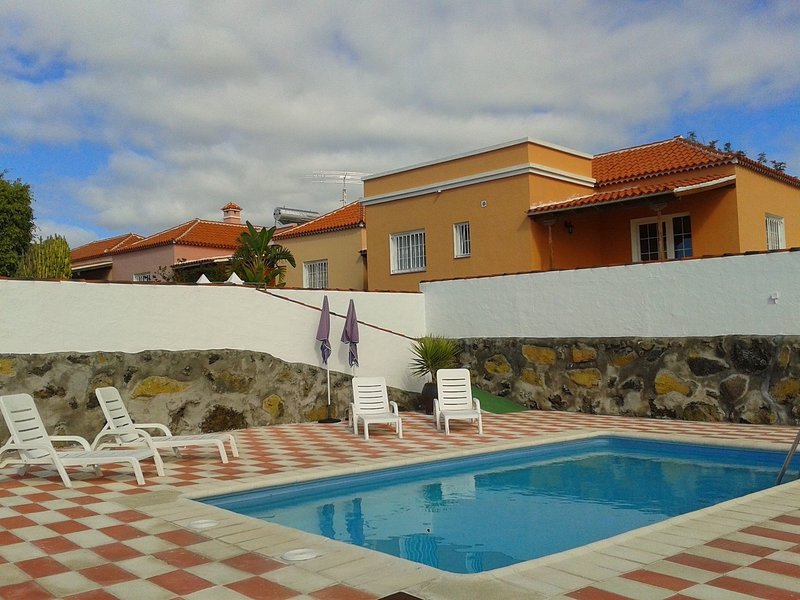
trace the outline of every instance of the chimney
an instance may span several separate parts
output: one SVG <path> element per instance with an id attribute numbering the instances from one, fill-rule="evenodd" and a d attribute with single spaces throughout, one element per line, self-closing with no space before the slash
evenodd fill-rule
<path id="1" fill-rule="evenodd" d="M 240 215 L 242 208 L 236 204 L 232 202 L 231 201 L 220 209 L 223 211 L 223 222 L 228 223 L 237 224 L 241 224 L 241 217 Z"/>

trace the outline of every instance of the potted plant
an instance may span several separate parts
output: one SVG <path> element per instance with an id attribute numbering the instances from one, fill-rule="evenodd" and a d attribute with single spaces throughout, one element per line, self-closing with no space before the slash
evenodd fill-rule
<path id="1" fill-rule="evenodd" d="M 433 414 L 433 401 L 437 394 L 436 377 L 436 372 L 440 369 L 455 367 L 459 347 L 453 340 L 437 336 L 426 336 L 416 339 L 411 349 L 414 356 L 411 362 L 411 371 L 413 375 L 424 377 L 430 376 L 430 381 L 425 384 L 422 391 L 422 406 L 427 414 Z"/>

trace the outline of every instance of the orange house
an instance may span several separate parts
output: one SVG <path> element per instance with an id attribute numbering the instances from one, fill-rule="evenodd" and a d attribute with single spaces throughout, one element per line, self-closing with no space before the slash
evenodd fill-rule
<path id="1" fill-rule="evenodd" d="M 285 282 L 288 287 L 367 290 L 366 247 L 366 231 L 365 210 L 360 201 L 355 201 L 308 222 L 278 231 L 273 237 L 274 241 L 289 249 L 296 260 L 297 268 L 287 270 Z"/>
<path id="2" fill-rule="evenodd" d="M 800 180 L 752 160 L 678 137 L 663 141 L 594 156 L 539 141 L 523 139 L 364 178 L 364 204 L 370 225 L 367 231 L 369 289 L 418 290 L 420 281 L 555 269 L 563 269 L 775 249 L 800 244 Z"/>

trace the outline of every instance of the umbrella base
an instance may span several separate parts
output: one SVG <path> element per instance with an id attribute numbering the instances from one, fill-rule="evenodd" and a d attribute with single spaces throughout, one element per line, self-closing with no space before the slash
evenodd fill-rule
<path id="1" fill-rule="evenodd" d="M 318 420 L 318 423 L 337 423 L 341 422 L 341 420 L 336 418 L 326 418 Z"/>

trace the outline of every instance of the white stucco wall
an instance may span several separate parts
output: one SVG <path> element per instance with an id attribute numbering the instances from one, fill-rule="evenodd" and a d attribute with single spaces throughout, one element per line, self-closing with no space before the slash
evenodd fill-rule
<path id="1" fill-rule="evenodd" d="M 322 366 L 315 336 L 319 320 L 323 292 L 277 292 L 312 305 L 307 306 L 245 287 L 226 285 L 150 285 L 73 282 L 0 280 L 0 354 L 35 354 L 55 352 L 117 351 L 134 353 L 145 350 L 244 349 L 267 353 L 289 362 L 299 362 Z M 360 326 L 359 365 L 355 374 L 386 376 L 388 385 L 418 391 L 423 382 L 408 375 L 410 337 L 421 335 L 424 330 L 424 310 L 420 294 L 367 294 L 356 292 L 327 292 L 332 315 L 330 339 L 333 351 L 328 363 L 332 370 L 349 373 L 348 348 L 340 340 L 349 298 L 354 298 Z"/>
<path id="2" fill-rule="evenodd" d="M 423 283 L 421 289 L 425 297 L 426 323 L 430 332 L 455 338 L 476 337 L 674 337 L 740 334 L 767 335 L 800 334 L 800 251 L 737 256 L 648 264 Z M 771 298 L 777 292 L 777 302 Z"/>

